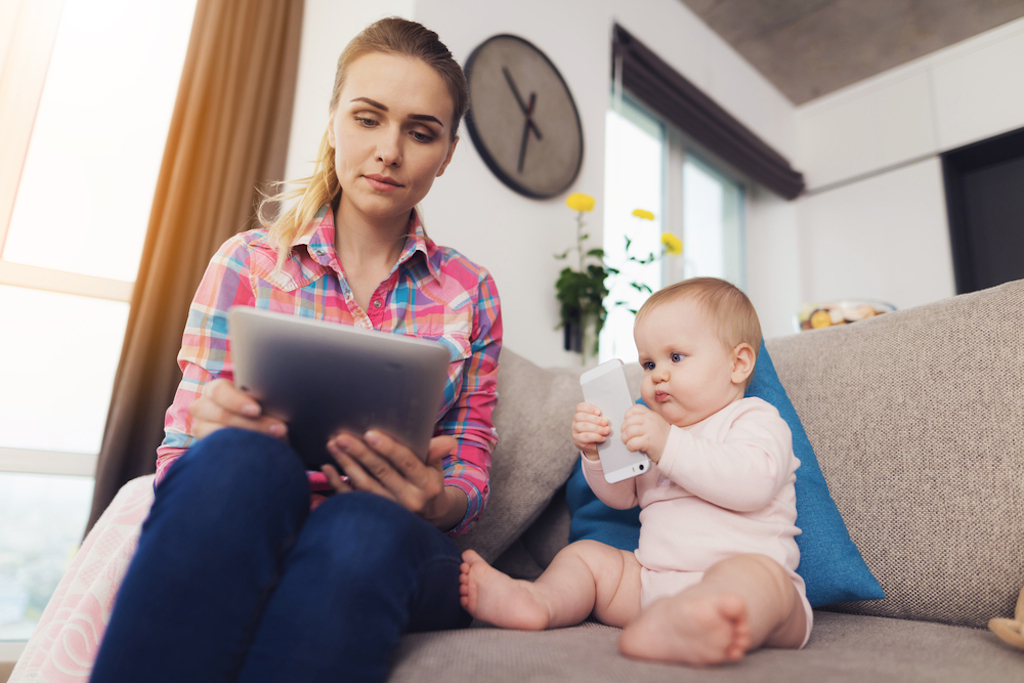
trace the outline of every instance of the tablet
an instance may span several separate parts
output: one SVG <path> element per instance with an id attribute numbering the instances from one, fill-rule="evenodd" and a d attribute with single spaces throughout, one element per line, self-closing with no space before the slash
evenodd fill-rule
<path id="1" fill-rule="evenodd" d="M 289 442 L 310 470 L 319 470 L 322 464 L 338 465 L 325 447 L 330 437 L 343 430 L 359 435 L 372 428 L 388 434 L 425 460 L 444 396 L 450 356 L 446 346 L 437 342 L 236 305 L 229 310 L 228 323 L 236 386 L 259 401 L 265 413 L 284 420 L 288 426 Z"/>

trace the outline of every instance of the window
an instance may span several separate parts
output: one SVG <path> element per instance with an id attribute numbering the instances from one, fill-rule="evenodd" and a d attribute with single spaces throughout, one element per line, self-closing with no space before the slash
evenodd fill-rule
<path id="1" fill-rule="evenodd" d="M 609 282 L 608 318 L 600 340 L 599 361 L 617 357 L 628 363 L 638 361 L 632 334 L 633 313 L 649 295 L 649 291 L 694 276 L 712 276 L 728 280 L 742 289 L 745 285 L 745 248 L 743 222 L 744 186 L 704 158 L 682 133 L 627 95 L 614 96 L 606 121 L 604 247 L 608 264 L 622 271 Z M 669 232 L 683 240 L 683 253 L 678 256 L 666 255 L 644 266 L 628 260 L 629 254 L 643 260 L 651 253 L 660 254 L 662 232 Z M 655 213 L 654 222 L 632 217 L 632 211 L 639 208 Z M 628 255 L 625 248 L 628 239 L 630 246 Z"/>
<path id="2" fill-rule="evenodd" d="M 609 312 L 599 342 L 599 361 L 603 362 L 611 358 L 619 358 L 626 362 L 636 361 L 637 355 L 632 335 L 633 311 L 639 308 L 648 295 L 646 291 L 635 287 L 634 283 L 656 290 L 662 286 L 663 275 L 660 261 L 644 264 L 628 261 L 629 254 L 643 259 L 660 251 L 660 235 L 664 230 L 666 143 L 666 130 L 661 121 L 630 100 L 623 98 L 606 116 L 605 210 L 604 221 L 604 247 L 607 264 L 621 271 L 608 281 L 609 293 L 605 305 Z M 634 209 L 642 209 L 654 213 L 654 222 L 632 216 Z"/>
<path id="3" fill-rule="evenodd" d="M 0 114 L 5 122 L 0 141 L 0 359 L 0 528 L 0 640 L 24 640 L 29 636 L 80 539 L 89 513 L 95 468 L 153 196 L 195 9 L 195 0 L 159 4 L 129 0 L 19 0 L 0 9 Z"/>

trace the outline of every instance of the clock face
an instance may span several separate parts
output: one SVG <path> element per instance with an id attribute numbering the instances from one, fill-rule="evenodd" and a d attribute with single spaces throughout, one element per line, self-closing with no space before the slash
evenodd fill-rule
<path id="1" fill-rule="evenodd" d="M 469 84 L 471 106 L 466 119 L 468 130 L 477 150 L 494 174 L 515 191 L 533 198 L 553 197 L 567 190 L 576 178 L 582 162 L 583 141 L 579 115 L 569 89 L 556 68 L 541 51 L 525 40 L 511 35 L 498 35 L 489 39 L 476 48 L 467 61 L 465 70 Z"/>

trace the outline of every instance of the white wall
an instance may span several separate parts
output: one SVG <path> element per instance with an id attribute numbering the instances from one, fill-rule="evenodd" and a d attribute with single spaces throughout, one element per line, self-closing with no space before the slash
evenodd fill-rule
<path id="1" fill-rule="evenodd" d="M 785 155 L 795 150 L 792 105 L 677 0 L 524 0 L 514 3 L 482 2 L 478 0 L 416 0 L 415 19 L 436 30 L 462 63 L 476 46 L 495 33 L 514 33 L 534 43 L 554 62 L 569 85 L 582 118 L 585 147 L 583 168 L 571 192 L 584 192 L 597 198 L 597 207 L 587 218 L 588 231 L 599 241 L 602 234 L 605 114 L 609 103 L 612 25 L 619 23 Z M 454 162 L 424 204 L 433 235 L 487 266 L 493 272 L 502 296 L 507 346 L 541 365 L 571 364 L 577 360 L 561 350 L 561 332 L 554 329 L 559 319 L 553 285 L 563 263 L 551 257 L 574 243 L 573 213 L 564 206 L 564 196 L 542 202 L 521 197 L 505 187 L 487 169 L 465 133 Z M 756 221 L 748 221 L 748 230 L 757 231 Z"/>
<path id="2" fill-rule="evenodd" d="M 807 179 L 808 193 L 796 202 L 800 237 L 801 291 L 804 301 L 862 297 L 883 298 L 901 309 L 954 295 L 955 291 L 939 153 L 1024 126 L 1024 88 L 1020 87 L 1024 56 L 1024 20 L 1018 20 L 804 105 L 796 113 L 797 147 L 796 163 Z"/>
<path id="3" fill-rule="evenodd" d="M 746 210 L 747 268 L 747 292 L 758 314 L 764 338 L 792 335 L 796 330 L 795 318 L 804 300 L 801 292 L 800 251 L 796 202 L 785 200 L 765 190 L 755 188 L 747 200 Z"/>
<path id="4" fill-rule="evenodd" d="M 798 209 L 802 291 L 805 301 L 825 301 L 855 298 L 881 299 L 903 309 L 950 296 L 955 293 L 940 162 L 933 157 L 912 165 L 801 200 Z"/>
<path id="5" fill-rule="evenodd" d="M 954 288 L 938 153 L 1024 125 L 1024 90 L 1017 85 L 1024 62 L 1024 20 L 1019 20 L 795 109 L 771 85 L 677 0 L 522 0 L 513 4 L 479 0 L 386 0 L 367 9 L 351 0 L 307 0 L 299 78 L 287 177 L 305 176 L 323 130 L 335 62 L 345 43 L 366 24 L 388 13 L 411 17 L 436 30 L 462 63 L 483 40 L 497 33 L 515 33 L 538 45 L 562 71 L 581 113 L 585 140 L 584 164 L 573 190 L 594 195 L 599 201 L 587 224 L 596 241 L 602 233 L 604 158 L 604 116 L 609 99 L 612 24 L 619 22 L 805 173 L 810 193 L 795 202 L 785 202 L 767 193 L 751 192 L 747 211 L 748 287 L 768 337 L 791 333 L 793 316 L 803 302 L 856 297 L 881 298 L 903 308 L 953 295 Z M 561 264 L 551 256 L 573 244 L 574 222 L 561 197 L 544 201 L 526 199 L 506 188 L 487 170 L 464 129 L 454 160 L 423 205 L 428 228 L 436 241 L 453 246 L 492 271 L 502 295 L 506 346 L 542 365 L 572 364 L 576 358 L 562 351 L 553 285 Z"/>
<path id="6" fill-rule="evenodd" d="M 601 238 L 604 167 L 604 119 L 609 99 L 612 25 L 617 21 L 783 154 L 796 154 L 793 107 L 762 77 L 677 0 L 521 0 L 515 3 L 474 0 L 389 0 L 366 8 L 350 0 L 306 0 L 300 70 L 287 173 L 290 179 L 306 175 L 326 123 L 327 105 L 336 59 L 346 42 L 365 25 L 387 13 L 410 17 L 437 31 L 461 64 L 478 44 L 497 33 L 514 33 L 534 43 L 556 64 L 569 86 L 581 115 L 585 139 L 583 168 L 570 192 L 584 192 L 597 198 L 597 207 L 588 217 L 588 229 L 597 244 Z M 506 188 L 485 166 L 464 129 L 452 163 L 422 205 L 428 229 L 434 240 L 458 249 L 493 272 L 502 298 L 506 346 L 542 365 L 564 365 L 577 362 L 576 356 L 562 352 L 554 283 L 562 264 L 552 257 L 574 243 L 574 218 L 561 197 L 543 201 L 527 199 Z M 748 218 L 748 231 L 756 233 L 758 218 Z M 794 260 L 789 274 L 798 271 L 795 252 L 784 254 Z M 783 307 L 788 315 L 796 306 L 788 303 Z"/>

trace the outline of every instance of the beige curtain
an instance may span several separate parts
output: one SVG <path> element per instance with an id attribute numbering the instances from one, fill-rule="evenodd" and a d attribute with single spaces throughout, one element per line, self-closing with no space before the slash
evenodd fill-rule
<path id="1" fill-rule="evenodd" d="M 181 375 L 176 363 L 187 308 L 211 255 L 233 233 L 252 227 L 258 184 L 283 177 L 293 103 L 304 0 L 199 0 L 158 181 L 98 464 L 89 530 L 121 486 L 130 479 L 155 471 L 155 450 L 163 437 L 163 418 Z"/>

